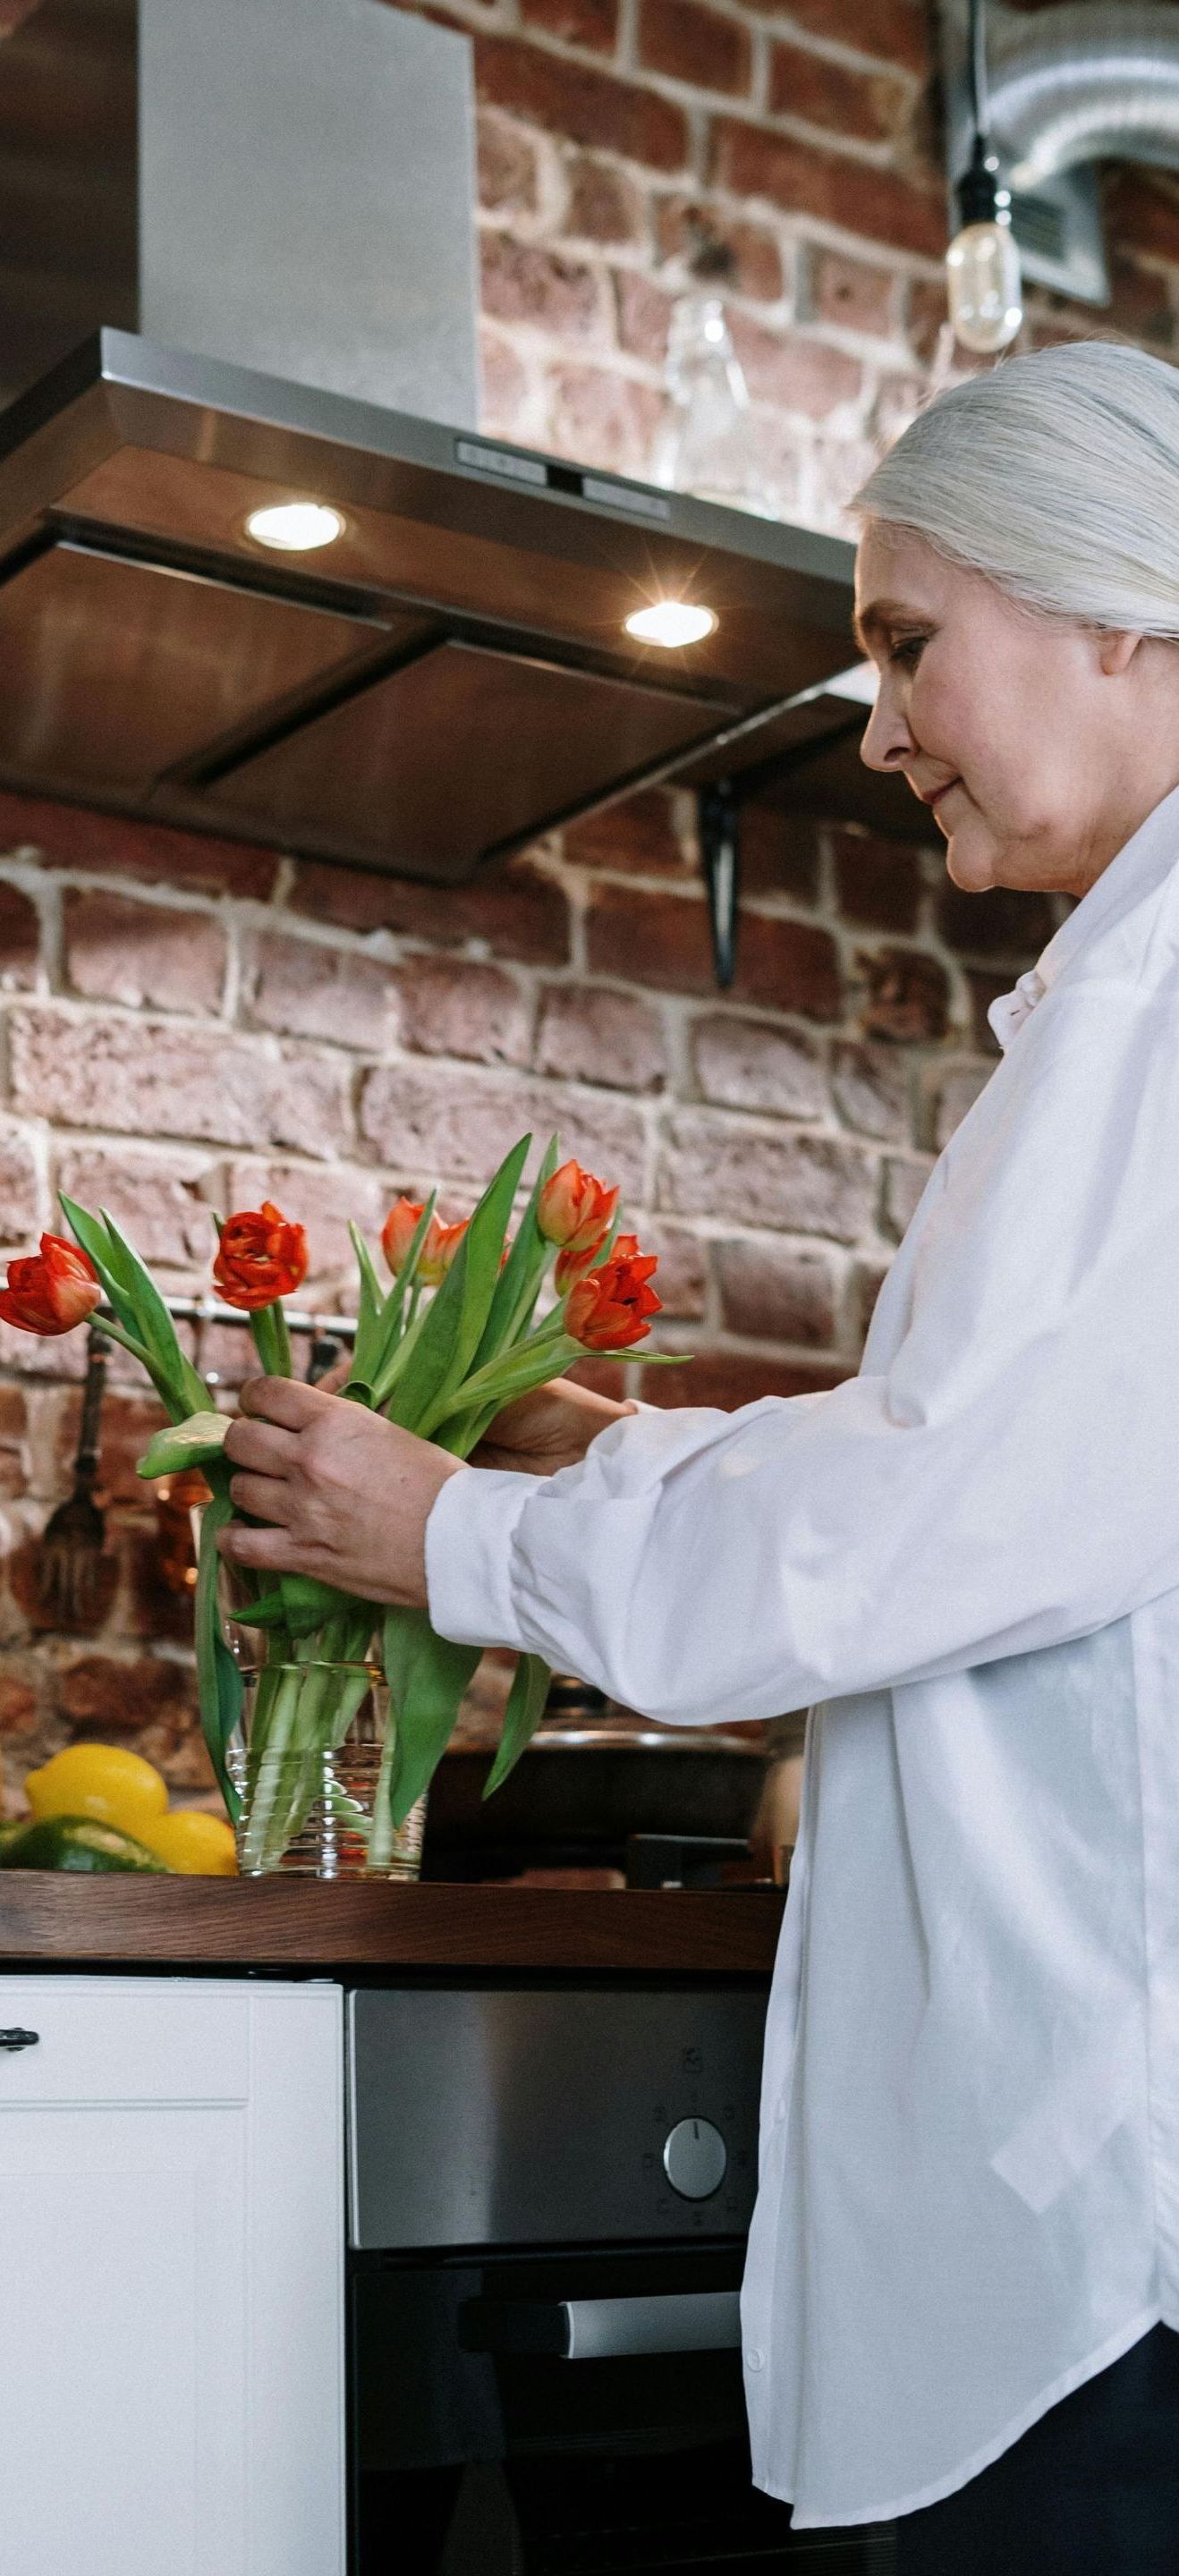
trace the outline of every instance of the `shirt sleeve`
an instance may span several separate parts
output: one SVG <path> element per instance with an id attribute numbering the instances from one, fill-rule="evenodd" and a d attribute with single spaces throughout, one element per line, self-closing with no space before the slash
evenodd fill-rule
<path id="1" fill-rule="evenodd" d="M 791 1706 L 924 1679 L 1091 1632 L 1179 1583 L 1179 1003 L 1126 983 L 1086 983 L 1048 994 L 952 1144 L 905 1270 L 908 1308 L 888 1359 L 825 1393 L 758 1402 L 732 1414 L 688 1408 L 643 1414 L 607 1428 L 581 1463 L 547 1480 L 469 1469 L 444 1485 L 427 1525 L 428 1598 L 435 1626 L 454 1639 L 528 1649 L 665 1723 L 762 1719 Z"/>

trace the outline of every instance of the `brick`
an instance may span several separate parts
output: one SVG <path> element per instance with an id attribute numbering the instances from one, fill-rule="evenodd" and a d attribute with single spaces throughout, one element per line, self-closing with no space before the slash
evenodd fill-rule
<path id="1" fill-rule="evenodd" d="M 906 337 L 913 352 L 924 366 L 932 366 L 937 357 L 942 334 L 948 327 L 948 309 L 944 279 L 914 279 L 909 285 L 906 308 Z"/>
<path id="2" fill-rule="evenodd" d="M 567 365 L 552 368 L 548 441 L 555 453 L 641 479 L 648 474 L 655 435 L 664 410 L 663 397 L 652 388 L 618 375 L 613 369 Z"/>
<path id="3" fill-rule="evenodd" d="M 520 13 L 523 24 L 536 26 L 572 45 L 604 55 L 613 53 L 617 44 L 619 16 L 618 0 L 520 0 Z"/>
<path id="4" fill-rule="evenodd" d="M 0 985 L 7 989 L 26 989 L 35 983 L 39 955 L 40 923 L 36 905 L 24 891 L 10 882 L 4 881 L 0 883 Z"/>
<path id="5" fill-rule="evenodd" d="M 737 1241 L 719 1245 L 716 1256 L 720 1284 L 722 1321 L 728 1331 L 753 1338 L 828 1349 L 836 1337 L 835 1278 L 830 1262 L 821 1255 L 796 1253 L 776 1244 Z"/>
<path id="6" fill-rule="evenodd" d="M 748 1354 L 719 1352 L 697 1354 L 689 1367 L 673 1370 L 654 1368 L 643 1370 L 639 1390 L 643 1402 L 671 1410 L 686 1405 L 734 1410 L 770 1397 L 785 1398 L 829 1390 L 852 1372 L 847 1364 L 786 1363 Z"/>
<path id="7" fill-rule="evenodd" d="M 128 1146 L 113 1152 L 100 1147 L 59 1148 L 54 1179 L 58 1188 L 87 1207 L 108 1209 L 148 1265 L 181 1270 L 207 1266 L 216 1250 L 211 1205 L 220 1195 L 220 1169 L 205 1155 L 185 1154 L 174 1148 L 163 1154 Z"/>
<path id="8" fill-rule="evenodd" d="M 485 103 L 513 111 L 570 142 L 616 153 L 625 159 L 671 174 L 685 168 L 690 137 L 686 118 L 680 106 L 634 84 L 611 77 L 587 65 L 543 51 L 525 41 L 481 34 L 474 42 L 478 94 Z"/>
<path id="9" fill-rule="evenodd" d="M 850 1128 L 881 1141 L 906 1143 L 910 1142 L 910 1120 L 908 1067 L 893 1049 L 849 1043 L 836 1048 L 831 1073 L 831 1091 L 840 1116 Z"/>
<path id="10" fill-rule="evenodd" d="M 857 1264 L 854 1276 L 854 1311 L 858 1344 L 861 1350 L 868 1333 L 878 1299 L 888 1273 L 887 1265 L 868 1262 Z"/>
<path id="11" fill-rule="evenodd" d="M 765 1024 L 719 1014 L 697 1022 L 692 1033 L 692 1060 L 696 1080 L 702 1099 L 721 1106 L 802 1119 L 820 1117 L 827 1111 L 828 1101 L 821 1060 L 812 1042 L 800 1035 Z"/>
<path id="12" fill-rule="evenodd" d="M 807 319 L 829 323 L 864 336 L 891 338 L 896 327 L 900 285 L 895 271 L 830 250 L 812 248 L 807 258 L 799 306 Z"/>
<path id="13" fill-rule="evenodd" d="M 750 86 L 751 50 L 749 31 L 737 20 L 702 4 L 702 0 L 640 0 L 638 31 L 638 57 L 642 67 L 697 88 L 732 95 L 746 95 Z"/>
<path id="14" fill-rule="evenodd" d="M 942 962 L 927 953 L 887 947 L 872 955 L 861 952 L 855 962 L 867 988 L 860 1019 L 864 1035 L 904 1044 L 943 1038 L 949 1017 L 949 984 Z"/>
<path id="15" fill-rule="evenodd" d="M 266 900 L 273 890 L 279 864 L 276 852 L 126 819 L 91 809 L 0 793 L 0 847 L 33 846 L 47 865 L 78 869 Z"/>
<path id="16" fill-rule="evenodd" d="M 499 1079 L 449 1067 L 390 1065 L 370 1072 L 363 1087 L 360 1123 L 363 1140 L 382 1164 L 409 1179 L 443 1177 L 485 1185 L 504 1155 L 525 1131 L 531 1131 L 540 1150 L 556 1129 L 565 1155 L 572 1155 L 633 1198 L 641 1198 L 645 1163 L 645 1130 L 641 1114 L 631 1106 L 597 1095 L 533 1081 Z"/>
<path id="17" fill-rule="evenodd" d="M 789 214 L 811 216 L 849 233 L 934 258 L 944 255 L 946 236 L 945 206 L 936 194 L 921 190 L 899 174 L 773 133 L 754 123 L 721 118 L 714 134 L 713 180 L 741 197 L 770 202 Z"/>
<path id="18" fill-rule="evenodd" d="M 706 1246 L 694 1235 L 642 1220 L 638 1229 L 643 1250 L 656 1255 L 659 1266 L 653 1283 L 661 1299 L 665 1320 L 699 1321 L 706 1312 L 709 1278 Z"/>
<path id="19" fill-rule="evenodd" d="M 268 930 L 254 942 L 249 1009 L 254 1024 L 286 1034 L 299 1035 L 378 1052 L 388 1044 L 394 1025 L 395 984 L 391 970 L 384 962 L 310 940 Z"/>
<path id="20" fill-rule="evenodd" d="M 1150 344 L 1161 353 L 1171 352 L 1176 344 L 1176 315 L 1173 300 L 1173 281 L 1166 275 L 1116 253 L 1111 260 L 1111 296 L 1106 327 Z M 1051 316 L 1053 326 L 1063 336 L 1072 307 L 1062 302 Z"/>
<path id="21" fill-rule="evenodd" d="M 671 791 L 651 787 L 599 809 L 566 826 L 561 840 L 564 860 L 585 868 L 642 875 L 680 875 L 696 867 L 696 851 L 680 827 L 681 803 Z"/>
<path id="22" fill-rule="evenodd" d="M 754 1227 L 827 1236 L 837 1241 L 855 1242 L 872 1228 L 875 1199 L 875 1163 L 862 1149 L 839 1140 L 805 1134 L 772 1133 L 706 1112 L 683 1112 L 669 1122 L 658 1205 L 671 1214 L 725 1218 Z"/>
<path id="23" fill-rule="evenodd" d="M 1145 252 L 1179 266 L 1179 197 L 1169 176 L 1130 165 L 1115 165 L 1105 173 L 1105 215 L 1111 239 L 1123 251 Z"/>
<path id="24" fill-rule="evenodd" d="M 568 235 L 608 245 L 645 241 L 646 201 L 642 190 L 626 172 L 592 154 L 581 152 L 570 155 L 566 165 L 568 193 L 564 229 Z"/>
<path id="25" fill-rule="evenodd" d="M 85 1336 L 76 1334 L 42 1339 L 0 1321 L 0 1371 L 22 1380 L 73 1380 L 83 1376 L 85 1365 Z"/>
<path id="26" fill-rule="evenodd" d="M 789 0 L 788 15 L 798 29 L 888 63 L 921 74 L 928 72 L 931 60 L 927 13 L 919 0 L 855 0 L 854 10 L 849 10 L 849 0 Z M 779 13 L 783 0 L 752 0 L 752 5 Z"/>
<path id="27" fill-rule="evenodd" d="M 528 1064 L 531 1048 L 531 1015 L 516 981 L 498 966 L 466 963 L 447 958 L 421 955 L 408 960 L 395 976 L 401 1016 L 401 1039 L 404 1046 L 422 1054 L 454 1056 L 488 1064 Z"/>
<path id="28" fill-rule="evenodd" d="M 706 994 L 716 989 L 706 906 L 702 898 L 652 892 L 600 882 L 591 888 L 586 927 L 590 968 L 681 992 Z M 733 998 L 796 1013 L 820 1021 L 837 1019 L 843 1010 L 838 954 L 828 933 L 810 925 L 746 912 L 742 915 Z"/>
<path id="29" fill-rule="evenodd" d="M 481 387 L 480 426 L 484 431 L 514 438 L 519 431 L 529 392 L 528 373 L 516 351 L 499 333 L 482 326 L 479 332 Z"/>
<path id="30" fill-rule="evenodd" d="M 106 890 L 68 888 L 63 901 L 63 950 L 67 980 L 76 992 L 87 998 L 108 1000 L 134 1009 L 149 1006 L 206 1015 L 219 1011 L 224 987 L 227 951 L 224 930 L 206 913 L 137 901 Z"/>
<path id="31" fill-rule="evenodd" d="M 934 1103 L 934 1142 L 939 1150 L 945 1146 L 991 1077 L 994 1067 L 989 1063 L 983 1066 L 962 1066 L 949 1070 L 938 1085 Z"/>
<path id="32" fill-rule="evenodd" d="M 511 214 L 534 213 L 538 207 L 540 182 L 538 153 L 535 139 L 515 123 L 493 111 L 483 111 L 477 119 L 479 202 L 488 210 Z"/>
<path id="33" fill-rule="evenodd" d="M 734 291 L 751 300 L 775 304 L 785 293 L 786 281 L 781 249 L 773 233 L 765 226 L 734 218 L 708 199 L 677 194 L 663 198 L 657 210 L 656 235 L 660 256 L 666 261 L 690 259 L 704 238 L 723 246 L 733 261 L 728 283 Z"/>
<path id="34" fill-rule="evenodd" d="M 964 979 L 969 992 L 971 1013 L 971 1043 L 977 1051 L 996 1056 L 1002 1051 L 991 1029 L 987 1013 L 992 1001 L 1013 989 L 1010 974 L 1002 974 L 967 967 L 964 971 Z"/>
<path id="35" fill-rule="evenodd" d="M 27 1396 L 21 1387 L 0 1385 L 0 1496 L 7 1500 L 19 1499 L 27 1489 L 28 1454 L 26 1444 L 29 1425 Z"/>
<path id="36" fill-rule="evenodd" d="M 614 276 L 617 339 L 621 349 L 654 365 L 662 365 L 667 353 L 673 300 L 664 290 L 632 270 L 623 270 Z"/>
<path id="37" fill-rule="evenodd" d="M 250 1157 L 232 1161 L 227 1172 L 226 1206 L 235 1209 L 257 1207 L 268 1197 L 306 1229 L 309 1260 L 309 1282 L 354 1272 L 354 1256 L 348 1230 L 350 1218 L 374 1240 L 394 1195 L 371 1171 L 342 1164 L 317 1166 Z"/>
<path id="38" fill-rule="evenodd" d="M 505 235 L 483 234 L 481 248 L 483 309 L 494 319 L 511 324 L 523 324 L 566 340 L 589 341 L 606 338 L 606 310 L 598 275 L 591 267 L 538 246 L 521 243 Z"/>
<path id="39" fill-rule="evenodd" d="M 474 937 L 489 942 L 501 957 L 528 963 L 563 965 L 569 954 L 568 903 L 563 891 L 524 862 L 484 872 L 473 884 L 443 888 L 310 862 L 299 865 L 291 900 L 292 910 L 315 920 L 363 932 L 383 928 L 444 946 L 459 945 Z"/>
<path id="40" fill-rule="evenodd" d="M 922 892 L 921 859 L 912 848 L 849 829 L 832 832 L 830 839 L 837 902 L 841 916 L 852 924 L 910 934 L 917 928 Z"/>
<path id="41" fill-rule="evenodd" d="M 839 404 L 855 400 L 863 383 L 860 361 L 822 343 L 768 331 L 745 315 L 732 311 L 729 318 L 735 348 L 753 398 L 823 421 Z"/>
<path id="42" fill-rule="evenodd" d="M 936 913 L 938 931 L 947 946 L 958 953 L 981 957 L 1002 956 L 1017 961 L 1021 968 L 1031 964 L 1053 934 L 1055 923 L 1049 899 L 1028 890 L 996 888 L 977 893 L 966 892 L 947 881 L 938 894 Z"/>
<path id="43" fill-rule="evenodd" d="M 31 1140 L 19 1127 L 0 1120 L 0 1243 L 21 1244 L 38 1232 L 42 1217 L 42 1201 L 37 1165 Z"/>
<path id="44" fill-rule="evenodd" d="M 933 1157 L 904 1160 L 889 1157 L 885 1162 L 882 1218 L 883 1230 L 899 1242 L 906 1231 L 921 1197 L 933 1166 Z"/>
<path id="45" fill-rule="evenodd" d="M 192 1689 L 191 1677 L 179 1665 L 150 1655 L 126 1660 L 95 1652 L 70 1661 L 59 1674 L 56 1693 L 57 1712 L 75 1728 L 100 1736 L 108 1732 L 123 1736 L 154 1720 L 177 1705 L 188 1705 Z"/>
<path id="46" fill-rule="evenodd" d="M 650 1091 L 661 1088 L 667 1077 L 667 1055 L 661 1019 L 646 1001 L 602 986 L 564 985 L 548 988 L 543 994 L 535 1060 L 538 1072 L 625 1090 Z"/>
<path id="47" fill-rule="evenodd" d="M 772 114 L 798 118 L 836 134 L 876 142 L 896 135 L 911 104 L 911 87 L 890 73 L 861 71 L 794 44 L 778 41 L 771 45 L 769 72 L 769 106 Z"/>
<path id="48" fill-rule="evenodd" d="M 351 1133 L 347 1070 L 340 1061 L 294 1054 L 273 1055 L 221 1031 L 185 1028 L 176 1022 L 80 1016 L 46 1007 L 22 1006 L 13 1016 L 11 1028 L 13 1098 L 19 1107 L 83 1128 L 100 1127 L 137 1136 L 145 1132 L 244 1145 L 283 1144 L 326 1159 L 346 1149 Z"/>
<path id="49" fill-rule="evenodd" d="M 14 1675 L 2 1675 L 0 1679 L 0 1735 L 13 1736 L 26 1733 L 33 1725 L 37 1712 L 37 1698 L 33 1684 Z"/>
<path id="50" fill-rule="evenodd" d="M 818 901 L 820 886 L 819 829 L 813 818 L 795 815 L 757 799 L 742 802 L 739 813 L 740 871 L 743 892 L 782 894 L 812 906 Z"/>

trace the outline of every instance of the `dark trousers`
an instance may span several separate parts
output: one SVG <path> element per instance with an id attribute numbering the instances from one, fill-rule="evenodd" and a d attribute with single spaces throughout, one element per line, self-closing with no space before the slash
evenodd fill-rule
<path id="1" fill-rule="evenodd" d="M 1179 2576 L 1179 2334 L 1160 2324 L 1114 2364 L 1058 2403 L 992 2464 L 950 2497 L 904 2517 L 897 2524 L 896 2576 Z"/>

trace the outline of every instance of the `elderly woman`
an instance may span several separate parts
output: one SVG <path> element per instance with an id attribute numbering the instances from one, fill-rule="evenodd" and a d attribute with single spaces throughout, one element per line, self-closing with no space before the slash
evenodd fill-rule
<path id="1" fill-rule="evenodd" d="M 229 1440 L 238 1502 L 271 1528 L 229 1532 L 224 1546 L 248 1564 L 309 1571 L 382 1601 L 425 1604 L 445 1637 L 531 1650 L 666 1722 L 811 1708 L 800 1838 L 767 2028 L 761 2184 L 744 2287 L 745 2362 L 756 2480 L 809 2527 L 896 2518 L 902 2571 L 1161 2576 L 1179 2560 L 1179 374 L 1132 348 L 1083 343 L 1020 357 L 941 396 L 900 439 L 861 493 L 857 627 L 881 677 L 862 756 L 905 777 L 946 838 L 949 874 L 960 889 L 1026 888 L 1079 898 L 1033 969 L 990 1012 L 1003 1060 L 936 1166 L 880 1298 L 859 1375 L 829 1392 L 722 1411 L 624 1409 L 572 1387 L 543 1392 L 500 1417 L 491 1469 L 466 1467 L 328 1395 L 261 1380 Z"/>

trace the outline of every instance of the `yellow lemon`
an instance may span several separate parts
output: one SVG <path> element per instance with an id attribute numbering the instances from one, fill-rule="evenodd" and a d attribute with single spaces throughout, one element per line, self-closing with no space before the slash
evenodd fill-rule
<path id="1" fill-rule="evenodd" d="M 35 1818 L 39 1820 L 62 1816 L 89 1816 L 136 1836 L 150 1819 L 167 1811 L 168 1791 L 161 1774 L 142 1757 L 124 1748 L 94 1743 L 70 1745 L 25 1778 L 25 1792 Z"/>
<path id="2" fill-rule="evenodd" d="M 144 1822 L 139 1829 L 141 1841 L 171 1870 L 185 1874 L 233 1875 L 237 1873 L 236 1847 L 232 1829 L 225 1819 L 199 1809 L 175 1810 Z"/>

